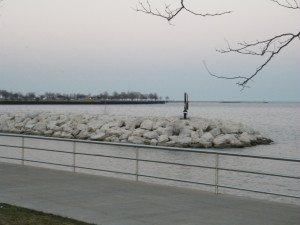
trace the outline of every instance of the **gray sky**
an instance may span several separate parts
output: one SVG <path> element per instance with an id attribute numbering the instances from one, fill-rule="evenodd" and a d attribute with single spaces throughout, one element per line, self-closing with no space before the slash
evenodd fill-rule
<path id="1" fill-rule="evenodd" d="M 299 39 L 285 49 L 250 83 L 251 87 L 241 92 L 235 81 L 212 78 L 201 63 L 204 59 L 212 71 L 221 75 L 250 75 L 265 59 L 261 57 L 252 57 L 234 54 L 220 54 L 214 50 L 227 47 L 225 39 L 233 45 L 239 42 L 261 40 L 283 33 L 299 32 L 300 10 L 292 10 L 281 7 L 269 0 L 228 0 L 224 1 L 210 0 L 186 0 L 186 5 L 198 12 L 215 12 L 231 10 L 232 14 L 215 17 L 199 17 L 183 12 L 172 21 L 173 26 L 163 19 L 137 12 L 133 9 L 139 0 L 63 0 L 3 0 L 0 7 L 0 89 L 24 92 L 34 91 L 39 94 L 48 92 L 97 94 L 106 91 L 139 91 L 143 93 L 155 92 L 160 96 L 181 100 L 185 91 L 189 93 L 191 100 L 209 100 L 300 101 L 300 44 Z M 149 0 L 158 8 L 164 6 L 163 1 Z M 170 0 L 174 5 L 180 0 Z"/>

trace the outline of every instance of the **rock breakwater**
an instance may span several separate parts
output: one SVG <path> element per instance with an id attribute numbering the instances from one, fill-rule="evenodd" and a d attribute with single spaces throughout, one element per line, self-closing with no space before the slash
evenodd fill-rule
<path id="1" fill-rule="evenodd" d="M 215 120 L 196 117 L 187 120 L 183 120 L 178 117 L 147 117 L 96 115 L 88 114 L 64 114 L 42 113 L 29 114 L 23 113 L 2 113 L 0 116 L 0 132 L 38 135 L 65 138 L 85 139 L 98 141 L 115 142 L 176 147 L 209 148 L 236 148 L 247 147 L 262 144 L 270 144 L 272 140 L 262 135 L 258 132 L 247 126 L 240 123 L 222 120 Z"/>

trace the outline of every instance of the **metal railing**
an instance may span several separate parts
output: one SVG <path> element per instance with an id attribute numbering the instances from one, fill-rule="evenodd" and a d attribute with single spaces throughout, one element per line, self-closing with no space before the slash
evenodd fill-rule
<path id="1" fill-rule="evenodd" d="M 249 170 L 244 169 L 228 168 L 220 165 L 223 160 L 222 157 L 235 157 L 253 159 L 277 161 L 287 163 L 296 163 L 297 169 L 300 164 L 300 159 L 293 158 L 275 157 L 259 155 L 252 155 L 212 150 L 192 149 L 157 146 L 139 145 L 123 143 L 100 142 L 96 141 L 83 140 L 59 138 L 35 136 L 31 135 L 12 134 L 0 133 L 0 159 L 11 161 L 20 161 L 20 164 L 24 165 L 28 163 L 32 163 L 45 164 L 55 166 L 61 166 L 67 168 L 71 171 L 75 172 L 79 169 L 107 172 L 111 173 L 132 176 L 137 182 L 142 177 L 147 178 L 208 186 L 214 188 L 214 192 L 218 194 L 220 188 L 264 194 L 291 198 L 296 199 L 300 199 L 299 195 L 275 192 L 266 190 L 247 188 L 240 186 L 233 186 L 220 183 L 220 172 L 230 172 L 270 177 L 289 179 L 299 181 L 300 177 L 295 175 Z M 200 181 L 160 176 L 156 174 L 149 174 L 141 172 L 141 163 L 153 163 L 156 165 L 179 166 L 183 168 L 211 169 L 214 173 L 213 182 Z M 163 160 L 147 159 L 147 157 L 141 157 L 141 153 L 144 153 L 149 150 L 160 151 L 180 152 L 184 154 L 194 153 L 201 158 L 201 155 L 210 155 L 213 160 L 209 165 L 198 165 L 198 164 Z M 100 158 L 104 159 L 121 160 L 125 161 L 131 169 L 118 170 L 118 169 L 92 167 L 80 165 L 79 156 L 91 157 L 91 159 Z M 71 155 L 71 159 L 69 163 L 60 163 L 47 160 L 47 156 L 40 160 L 33 159 L 26 156 L 26 151 L 35 151 Z M 52 141 L 70 143 L 68 150 L 43 148 L 43 147 L 26 144 L 27 140 Z M 78 151 L 77 147 L 81 144 L 96 145 L 101 147 L 95 153 L 83 150 Z M 100 150 L 106 146 L 115 147 L 118 151 L 118 155 L 108 154 Z M 9 155 L 13 149 L 19 157 Z M 126 148 L 126 153 L 131 153 L 124 157 L 123 148 Z M 2 138 L 7 138 L 11 140 L 6 141 Z"/>

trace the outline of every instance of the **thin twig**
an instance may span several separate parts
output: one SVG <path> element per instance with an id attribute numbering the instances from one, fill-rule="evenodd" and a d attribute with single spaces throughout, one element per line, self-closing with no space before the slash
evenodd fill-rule
<path id="1" fill-rule="evenodd" d="M 169 22 L 174 18 L 181 12 L 184 10 L 194 15 L 205 17 L 206 16 L 220 16 L 226 14 L 231 13 L 231 11 L 226 11 L 218 13 L 197 13 L 187 8 L 184 4 L 184 0 L 181 0 L 180 5 L 181 6 L 176 8 L 172 10 L 170 5 L 165 5 L 164 15 L 163 13 L 162 13 L 158 10 L 157 9 L 153 10 L 148 0 L 147 0 L 145 5 L 144 3 L 140 1 L 139 4 L 139 6 L 136 6 L 136 11 L 141 12 L 155 16 L 161 17 L 169 21 Z"/>
<path id="2" fill-rule="evenodd" d="M 273 2 L 274 2 L 283 7 L 291 9 L 300 9 L 299 5 L 296 0 L 291 1 L 294 3 L 291 3 L 287 0 L 285 0 L 285 3 L 281 3 L 279 0 L 269 0 Z"/>

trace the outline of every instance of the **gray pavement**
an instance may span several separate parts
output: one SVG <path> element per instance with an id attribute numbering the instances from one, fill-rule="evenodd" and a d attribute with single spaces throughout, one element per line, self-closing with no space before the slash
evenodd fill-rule
<path id="1" fill-rule="evenodd" d="M 45 169 L 4 163 L 0 163 L 0 202 L 12 204 L 77 219 L 83 221 L 106 225 L 175 225 L 228 225 L 287 225 L 300 224 L 300 207 L 291 205 L 224 195 L 217 195 L 207 192 L 148 184 L 111 178 Z"/>

